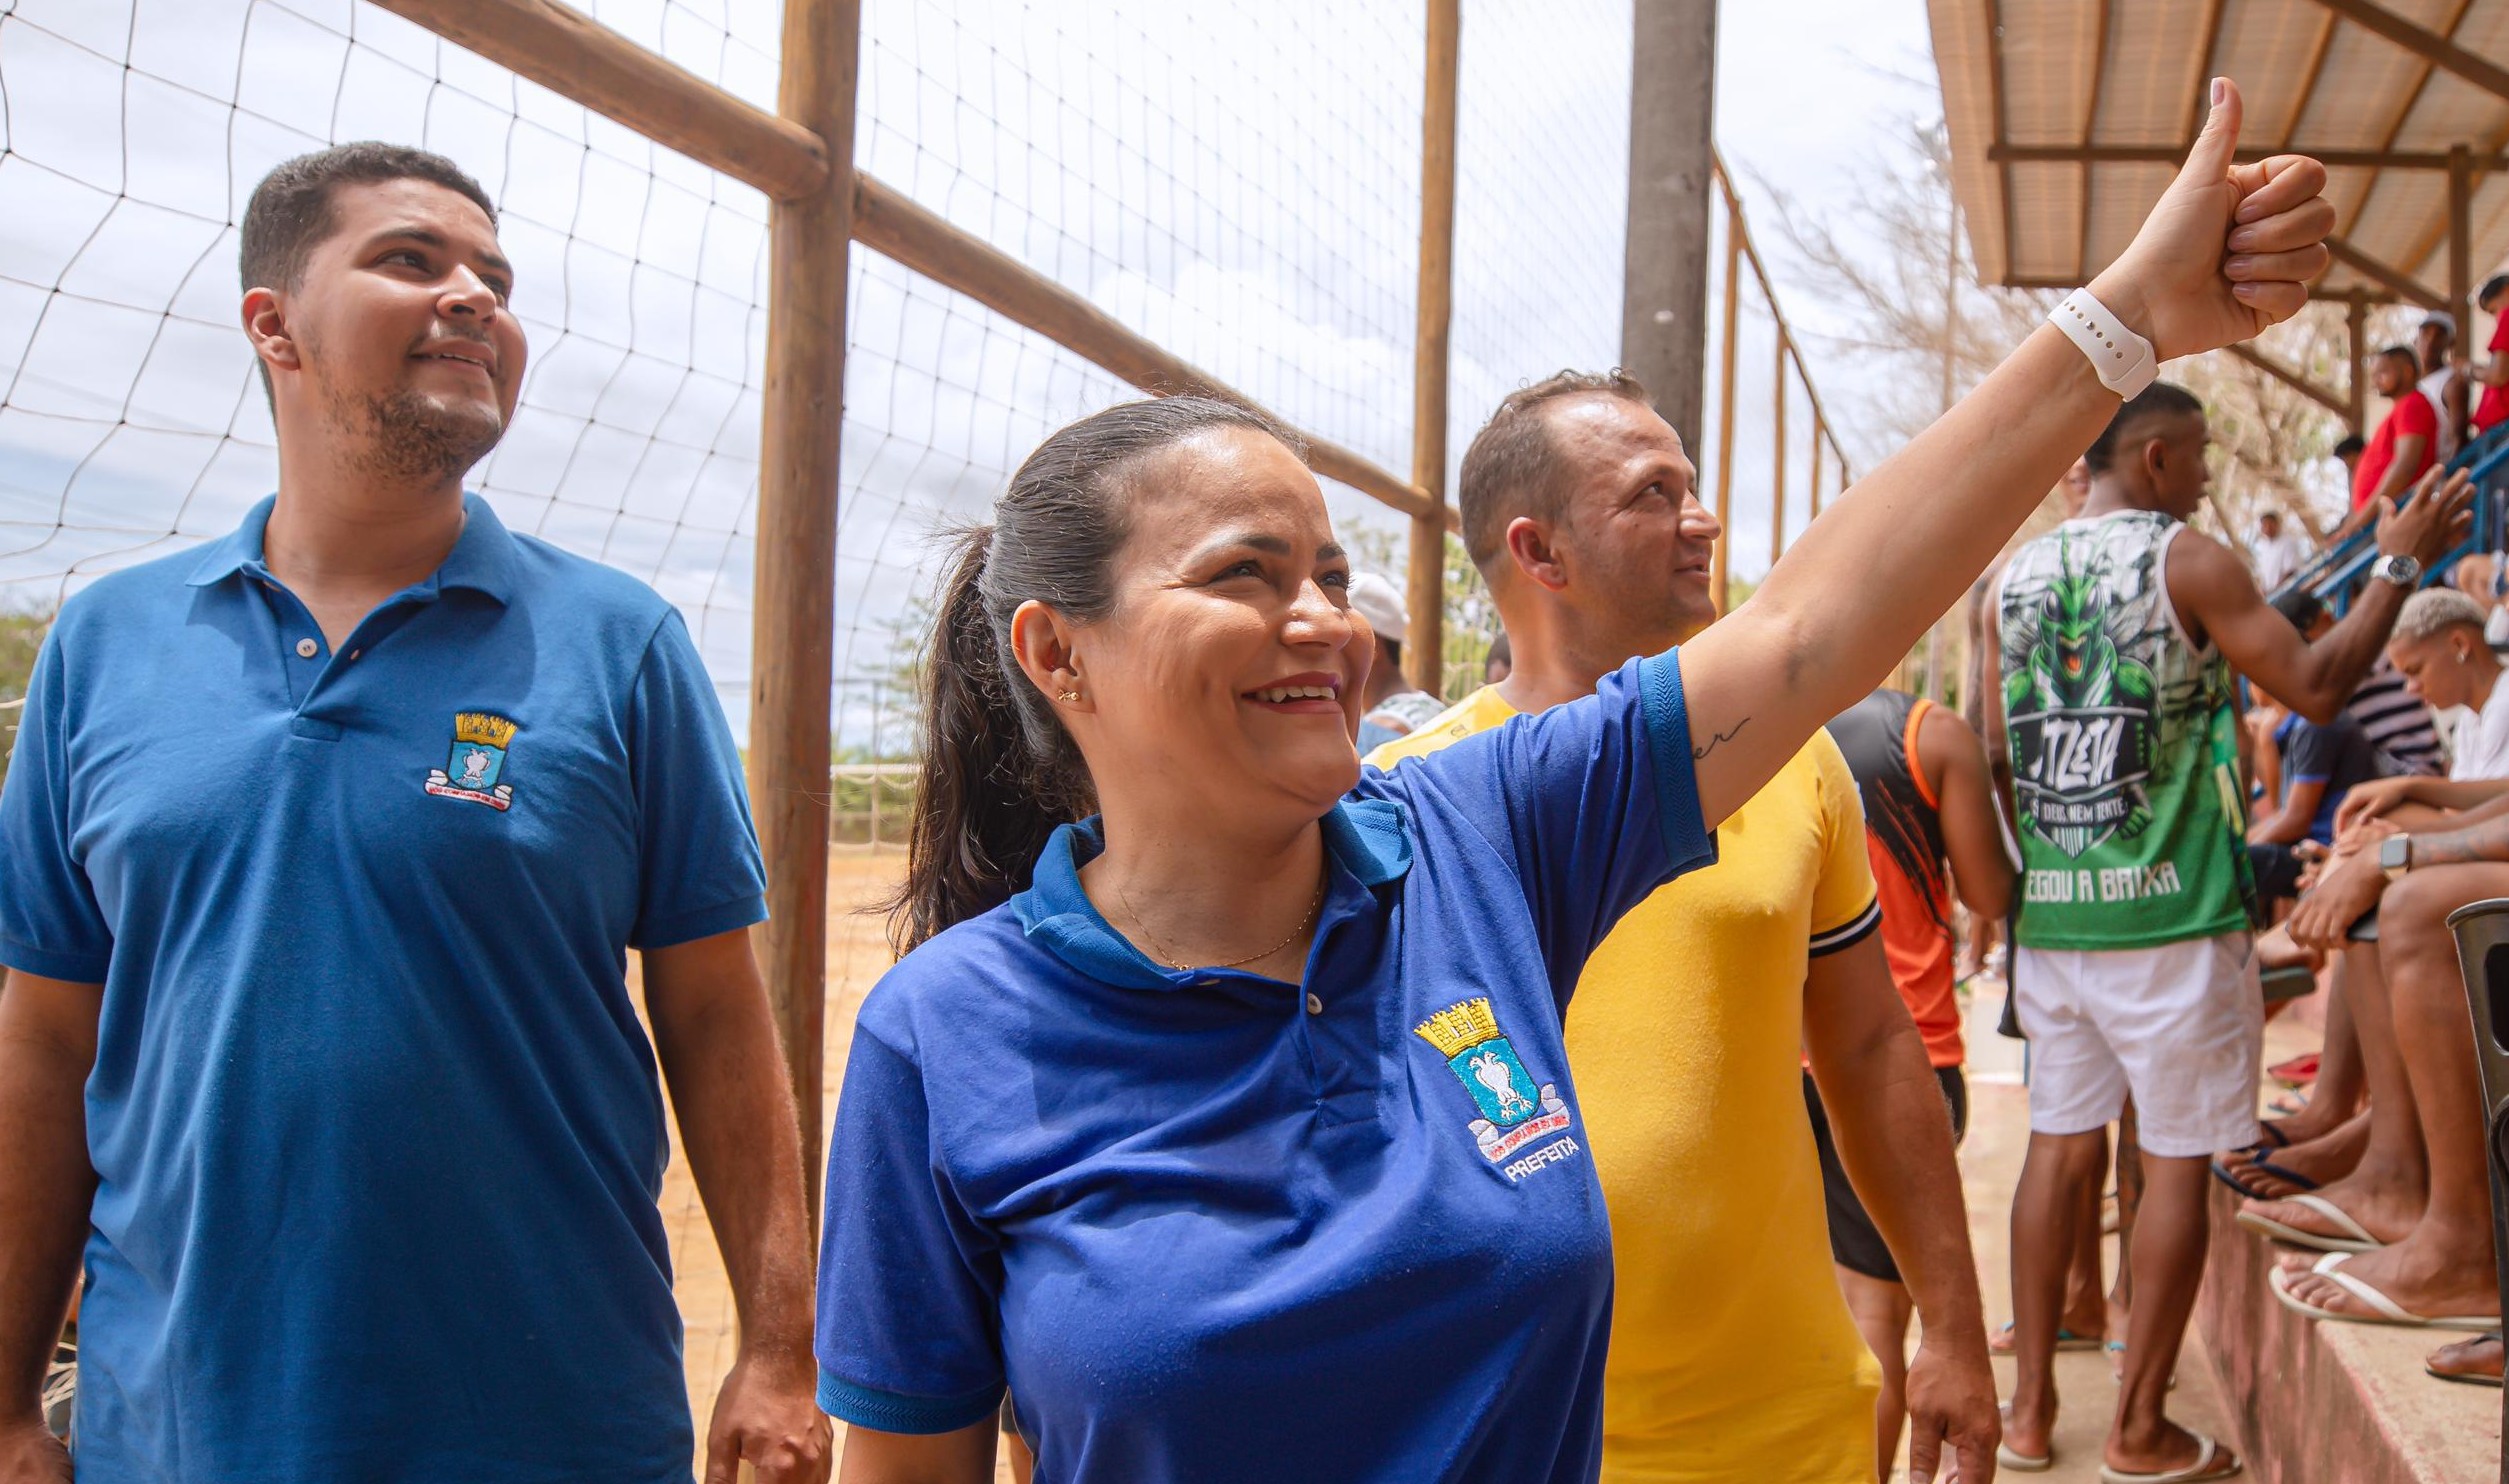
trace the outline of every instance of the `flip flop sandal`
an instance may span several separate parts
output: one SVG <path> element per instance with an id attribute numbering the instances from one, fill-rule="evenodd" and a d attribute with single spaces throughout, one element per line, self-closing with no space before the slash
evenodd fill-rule
<path id="1" fill-rule="evenodd" d="M 2308 1271 L 2327 1278 L 2375 1312 L 2372 1316 L 2341 1312 L 2313 1305 L 2294 1297 L 2290 1291 L 2293 1275 L 2278 1269 L 2269 1277 L 2269 1285 L 2279 1303 L 2310 1319 L 2413 1328 L 2486 1331 L 2500 1327 L 2500 1316 L 2421 1316 L 2408 1312 L 2370 1284 L 2339 1270 L 2351 1254 L 2336 1252 L 2322 1258 Z"/>
<path id="2" fill-rule="evenodd" d="M 2054 1462 L 2052 1451 L 2048 1454 L 2034 1457 L 2018 1453 L 2007 1445 L 1999 1443 L 1997 1447 L 1997 1461 L 2000 1469 L 2017 1473 L 2043 1473 L 2052 1469 Z"/>
<path id="3" fill-rule="evenodd" d="M 2184 1468 L 2154 1472 L 2138 1472 L 2118 1469 L 2104 1464 L 2098 1473 L 2102 1484 L 2193 1484 L 2232 1477 L 2242 1471 L 2243 1465 L 2237 1457 L 2225 1450 L 2209 1435 L 2195 1433 L 2200 1448 L 2196 1459 Z"/>
<path id="4" fill-rule="evenodd" d="M 2449 1372 L 2440 1370 L 2426 1360 L 2425 1373 L 2435 1379 L 2452 1383 L 2498 1389 L 2504 1384 L 2500 1376 Z M 2501 1337 L 2497 1332 L 2483 1337 L 2500 1344 Z"/>
<path id="5" fill-rule="evenodd" d="M 2260 1131 L 2264 1137 L 2256 1144 L 2249 1146 L 2250 1150 L 2262 1150 L 2268 1145 L 2277 1148 L 2289 1147 L 2292 1141 L 2288 1133 L 2282 1128 L 2283 1119 L 2264 1119 L 2259 1122 Z"/>
<path id="6" fill-rule="evenodd" d="M 2276 1164 L 2266 1155 L 2250 1150 L 2251 1159 L 2243 1169 L 2234 1170 L 2219 1159 L 2209 1161 L 2209 1169 L 2215 1178 L 2247 1199 L 2265 1201 L 2294 1198 L 2292 1192 L 2270 1192 L 2247 1183 L 2243 1176 L 2257 1171 L 2297 1186 L 2299 1193 L 2320 1189 L 2320 1182 Z"/>
<path id="7" fill-rule="evenodd" d="M 2239 1226 L 2288 1244 L 2322 1252 L 2352 1254 L 2378 1250 L 2386 1245 L 2329 1199 L 2306 1193 L 2287 1197 L 2286 1203 L 2309 1209 L 2338 1226 L 2341 1236 L 2301 1230 L 2245 1207 L 2233 1218 Z"/>

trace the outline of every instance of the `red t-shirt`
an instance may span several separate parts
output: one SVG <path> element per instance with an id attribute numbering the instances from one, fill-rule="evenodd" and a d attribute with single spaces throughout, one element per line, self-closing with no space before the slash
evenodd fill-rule
<path id="1" fill-rule="evenodd" d="M 2352 506 L 2356 511 L 2366 505 L 2383 480 L 2395 458 L 2395 443 L 2400 436 L 2420 436 L 2423 441 L 2418 461 L 2409 472 L 2407 488 L 2434 464 L 2439 420 L 2431 402 L 2416 388 L 2399 396 L 2370 439 L 2359 462 L 2352 494 Z"/>
<path id="2" fill-rule="evenodd" d="M 2482 388 L 2480 397 L 2471 416 L 2472 426 L 2479 433 L 2509 418 L 2509 387 L 2487 385 Z M 2496 357 L 2509 349 L 2509 313 L 2496 318 L 2494 331 L 2487 347 Z"/>

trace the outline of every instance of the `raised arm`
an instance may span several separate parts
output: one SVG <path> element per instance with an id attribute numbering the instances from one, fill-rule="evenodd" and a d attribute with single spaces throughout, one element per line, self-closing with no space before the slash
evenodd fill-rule
<path id="1" fill-rule="evenodd" d="M 2172 602 L 2198 642 L 2210 638 L 2234 667 L 2280 703 L 2311 721 L 2325 725 L 2343 710 L 2385 643 L 2409 589 L 2386 581 L 2369 579 L 2337 627 L 2312 644 L 2264 600 L 2246 569 L 2225 546 L 2198 533 L 2184 530 L 2168 547 L 2166 582 Z M 2427 568 L 2461 535 L 2470 520 L 2471 484 L 2463 471 L 2445 480 L 2434 470 L 2397 506 L 2379 508 L 2377 542 L 2382 554 L 2411 555 Z"/>
<path id="2" fill-rule="evenodd" d="M 1756 792 L 1815 729 L 1878 683 L 1963 591 L 2116 412 L 2121 399 L 2102 385 L 2085 355 L 2059 330 L 2044 325 L 1959 405 L 1861 481 L 1778 561 L 1752 600 L 1682 649 L 1702 812 L 1712 826 Z M 2241 105 L 2235 85 L 2216 78 L 2210 116 L 2184 167 L 2124 254 L 2089 286 L 2094 296 L 2166 360 L 2245 341 L 2305 304 L 2305 283 L 2330 261 L 2322 243 L 2332 224 L 2321 164 L 2297 155 L 2234 166 Z"/>
<path id="3" fill-rule="evenodd" d="M 2017 867 L 2005 845 L 1985 753 L 1976 734 L 1959 717 L 1940 707 L 1929 708 L 1918 729 L 1918 760 L 1936 796 L 1944 844 L 1959 900 L 1981 919 L 2001 919 L 2009 909 Z"/>

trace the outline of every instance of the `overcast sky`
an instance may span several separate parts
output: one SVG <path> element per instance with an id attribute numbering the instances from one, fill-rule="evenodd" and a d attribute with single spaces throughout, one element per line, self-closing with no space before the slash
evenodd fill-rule
<path id="1" fill-rule="evenodd" d="M 535 358 L 524 415 L 476 480 L 509 522 L 651 580 L 687 612 L 738 724 L 744 715 L 766 215 L 763 200 L 357 0 L 0 0 L 0 596 L 42 603 L 95 573 L 221 532 L 274 478 L 268 419 L 234 320 L 233 220 L 270 163 L 335 140 L 381 136 L 450 153 L 498 195 Z M 1418 186 L 1419 39 L 1412 7 L 1361 0 L 867 0 L 859 156 L 865 167 L 1321 435 L 1407 471 Z M 1450 457 L 1506 389 L 1554 369 L 1616 359 L 1627 142 L 1629 0 L 1466 0 Z M 872 685 L 930 581 L 933 531 L 981 515 L 1017 460 L 1055 425 L 1131 393 L 1109 376 L 872 254 L 855 255 L 840 574 L 841 731 L 862 744 Z M 1935 111 L 1921 0 L 1795 0 L 1723 7 L 1717 120 L 1747 196 L 1774 189 L 1817 218 L 1909 113 Z M 772 104 L 777 19 L 773 0 L 596 0 L 598 18 L 754 101 Z M 1740 399 L 1737 570 L 1768 540 L 1751 485 L 1766 393 Z M 1773 215 L 1757 207 L 1755 233 L 1805 329 L 1836 325 L 1793 281 Z M 1403 530 L 1363 497 L 1332 491 L 1337 521 L 1383 544 Z M 1842 368 L 1815 367 L 1826 403 L 1850 423 L 1857 397 Z M 1768 349 L 1746 329 L 1744 385 L 1765 387 Z"/>

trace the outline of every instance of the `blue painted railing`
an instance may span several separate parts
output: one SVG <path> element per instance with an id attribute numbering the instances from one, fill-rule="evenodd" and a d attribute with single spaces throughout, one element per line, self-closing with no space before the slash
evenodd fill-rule
<path id="1" fill-rule="evenodd" d="M 2468 469 L 2477 488 L 2473 525 L 2467 537 L 2428 569 L 2422 581 L 2425 586 L 2441 581 L 2461 558 L 2477 552 L 2498 552 L 2509 548 L 2509 423 L 2492 428 L 2471 441 L 2450 460 L 2448 470 Z M 2374 529 L 2366 526 L 2335 545 L 2326 548 L 2276 590 L 2272 597 L 2300 588 L 2312 591 L 2337 615 L 2344 613 L 2376 555 Z"/>

